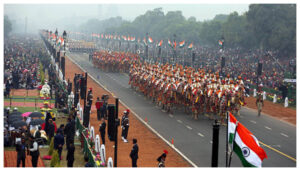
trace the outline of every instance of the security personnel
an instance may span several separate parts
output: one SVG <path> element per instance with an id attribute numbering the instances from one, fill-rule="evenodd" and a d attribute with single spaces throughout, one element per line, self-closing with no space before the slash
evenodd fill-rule
<path id="1" fill-rule="evenodd" d="M 139 150 L 137 143 L 137 139 L 134 138 L 133 140 L 133 144 L 134 144 L 130 154 L 130 157 L 132 161 L 132 167 L 137 167 L 138 152 Z"/>
<path id="2" fill-rule="evenodd" d="M 105 144 L 105 135 L 106 123 L 104 118 L 102 118 L 102 124 L 101 122 L 99 130 L 102 142 L 102 144 Z"/>
<path id="3" fill-rule="evenodd" d="M 31 143 L 29 144 L 31 144 L 29 150 L 30 150 L 30 154 L 32 157 L 32 167 L 37 167 L 38 160 L 39 156 L 40 152 L 39 154 L 39 149 L 38 144 L 32 136 L 30 136 L 29 139 Z"/>
<path id="4" fill-rule="evenodd" d="M 262 115 L 261 114 L 262 108 L 264 106 L 263 97 L 262 88 L 262 84 L 260 84 L 258 88 L 257 98 L 256 103 L 256 105 L 258 109 L 258 116 Z"/>
<path id="5" fill-rule="evenodd" d="M 91 109 L 92 104 L 93 100 L 92 88 L 90 88 L 87 95 L 87 101 L 88 111 L 92 110 Z"/>
<path id="6" fill-rule="evenodd" d="M 121 122 L 122 134 L 122 140 L 126 143 L 128 143 L 127 137 L 128 133 L 129 125 L 129 120 L 128 116 L 130 111 L 129 110 L 128 108 L 125 112 L 124 110 L 124 116 L 123 114 Z"/>
<path id="7" fill-rule="evenodd" d="M 17 158 L 17 166 L 18 168 L 21 162 L 22 162 L 22 167 L 25 167 L 26 151 L 27 148 L 25 143 L 25 139 L 23 136 L 20 143 L 16 144 Z"/>

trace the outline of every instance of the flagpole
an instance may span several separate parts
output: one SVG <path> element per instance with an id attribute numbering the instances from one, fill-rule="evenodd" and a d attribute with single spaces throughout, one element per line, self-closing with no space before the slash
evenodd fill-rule
<path id="1" fill-rule="evenodd" d="M 228 129 L 229 123 L 228 125 L 229 121 L 228 118 L 229 120 L 228 114 L 228 110 L 226 114 L 227 122 L 226 136 L 226 167 L 228 167 L 228 131 L 229 133 Z"/>
<path id="2" fill-rule="evenodd" d="M 236 135 L 237 129 L 239 122 L 238 120 L 236 123 L 236 127 L 233 140 L 232 143 L 232 149 L 230 155 L 228 166 L 229 168 L 231 164 L 231 162 L 232 156 L 234 148 L 234 146 Z"/>

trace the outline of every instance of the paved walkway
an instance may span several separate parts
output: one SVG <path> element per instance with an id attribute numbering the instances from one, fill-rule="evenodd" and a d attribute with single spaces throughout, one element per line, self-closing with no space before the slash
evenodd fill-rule
<path id="1" fill-rule="evenodd" d="M 17 163 L 17 152 L 15 151 L 4 151 L 4 167 L 16 167 Z M 25 167 L 32 167 L 31 160 L 31 156 L 29 155 L 27 155 L 25 161 Z M 38 167 L 45 167 L 44 163 L 43 162 L 39 156 L 38 165 Z M 19 166 L 22 167 L 22 164 Z"/>

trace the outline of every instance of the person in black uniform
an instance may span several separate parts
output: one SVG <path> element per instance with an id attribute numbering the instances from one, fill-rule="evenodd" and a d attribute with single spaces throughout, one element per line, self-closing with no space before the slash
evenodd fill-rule
<path id="1" fill-rule="evenodd" d="M 66 150 L 68 150 L 66 159 L 67 161 L 67 167 L 73 167 L 74 160 L 74 156 L 75 148 L 73 143 L 71 143 L 68 145 L 68 149 Z"/>
<path id="2" fill-rule="evenodd" d="M 85 88 L 85 77 L 83 76 L 81 76 L 80 81 L 80 91 L 81 99 L 84 99 L 84 95 L 86 91 Z"/>
<path id="3" fill-rule="evenodd" d="M 68 123 L 67 123 L 65 128 L 64 130 L 66 137 L 66 141 L 67 149 L 69 148 L 69 144 L 74 143 L 75 130 L 75 126 L 74 126 L 71 118 L 68 118 Z"/>
<path id="4" fill-rule="evenodd" d="M 90 88 L 87 95 L 87 105 L 89 106 L 89 110 L 90 112 L 91 108 L 93 100 L 92 88 Z"/>
<path id="5" fill-rule="evenodd" d="M 158 162 L 158 167 L 165 167 L 165 163 L 168 152 L 167 150 L 164 150 L 164 153 L 160 156 L 159 156 L 157 160 L 159 163 Z"/>
<path id="6" fill-rule="evenodd" d="M 48 130 L 47 134 L 50 141 L 50 143 L 53 136 L 54 138 L 55 127 L 53 123 L 52 119 L 49 119 Z"/>
<path id="7" fill-rule="evenodd" d="M 126 143 L 128 142 L 127 138 L 129 127 L 129 120 L 128 116 L 130 111 L 129 110 L 128 108 L 125 112 L 124 110 L 124 116 L 123 114 L 121 122 L 122 134 L 122 140 Z"/>
<path id="8" fill-rule="evenodd" d="M 75 104 L 76 108 L 79 101 L 79 94 L 80 96 L 79 91 L 75 91 L 74 102 L 74 106 Z"/>
<path id="9" fill-rule="evenodd" d="M 39 156 L 40 152 L 39 154 L 39 149 L 38 144 L 32 136 L 30 136 L 29 139 L 31 143 L 30 147 L 29 151 L 30 149 L 30 154 L 32 157 L 32 167 L 37 167 L 38 160 Z"/>
<path id="10" fill-rule="evenodd" d="M 101 122 L 99 130 L 102 142 L 102 144 L 105 144 L 105 135 L 106 123 L 104 118 L 102 118 L 102 124 Z"/>
<path id="11" fill-rule="evenodd" d="M 133 144 L 134 144 L 130 154 L 130 157 L 132 161 L 132 167 L 137 167 L 138 152 L 139 150 L 137 143 L 137 139 L 134 138 L 133 140 Z"/>
<path id="12" fill-rule="evenodd" d="M 26 146 L 24 137 L 22 137 L 21 142 L 17 144 L 16 143 L 17 158 L 17 166 L 18 168 L 21 162 L 22 162 L 22 167 L 25 167 L 26 151 L 27 146 L 26 148 Z"/>

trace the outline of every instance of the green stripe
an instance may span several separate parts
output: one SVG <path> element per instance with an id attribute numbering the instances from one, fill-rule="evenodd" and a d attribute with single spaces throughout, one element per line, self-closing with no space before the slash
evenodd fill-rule
<path id="1" fill-rule="evenodd" d="M 248 162 L 244 157 L 242 151 L 238 145 L 234 142 L 234 151 L 240 159 L 241 161 L 243 166 L 246 167 L 257 167 L 253 165 Z"/>
<path id="2" fill-rule="evenodd" d="M 234 133 L 230 133 L 229 136 L 229 142 L 231 145 L 234 138 Z"/>

